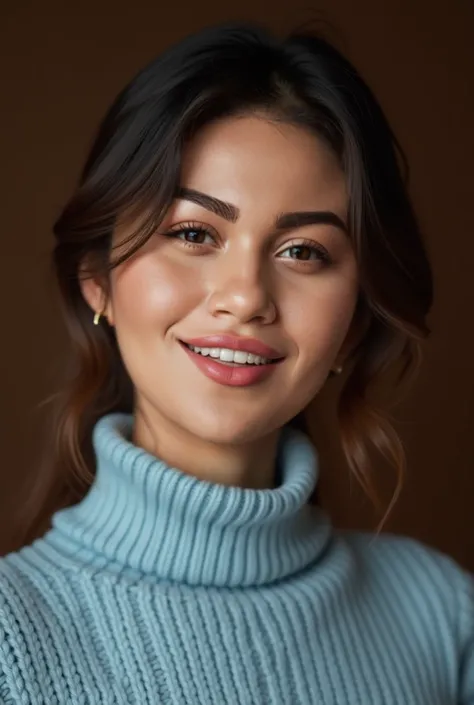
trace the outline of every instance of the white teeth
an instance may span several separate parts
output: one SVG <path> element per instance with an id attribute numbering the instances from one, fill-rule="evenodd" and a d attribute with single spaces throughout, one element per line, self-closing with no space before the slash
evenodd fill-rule
<path id="1" fill-rule="evenodd" d="M 188 347 L 192 350 L 205 356 L 207 356 L 227 362 L 232 362 L 240 364 L 268 364 L 271 360 L 250 353 L 222 348 L 205 348 L 189 345 Z"/>
<path id="2" fill-rule="evenodd" d="M 222 349 L 219 356 L 220 360 L 227 362 L 234 362 L 234 352 L 236 352 L 229 349 Z M 246 357 L 248 356 L 245 356 L 245 360 L 242 362 L 246 362 Z M 238 362 L 237 359 L 236 362 Z"/>
<path id="3" fill-rule="evenodd" d="M 232 356 L 232 360 L 236 363 L 246 364 L 248 362 L 252 362 L 254 361 L 248 358 L 254 357 L 254 356 L 250 354 L 243 351 L 234 351 Z M 222 360 L 222 355 L 221 358 Z"/>

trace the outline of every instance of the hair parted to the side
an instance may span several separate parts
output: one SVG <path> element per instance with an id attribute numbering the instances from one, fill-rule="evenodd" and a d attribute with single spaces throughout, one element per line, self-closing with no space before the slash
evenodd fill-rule
<path id="1" fill-rule="evenodd" d="M 53 264 L 71 343 L 65 377 L 48 413 L 51 438 L 44 446 L 44 456 L 22 520 L 24 541 L 30 541 L 47 529 L 52 511 L 79 501 L 91 485 L 96 470 L 91 431 L 98 418 L 111 411 L 133 411 L 134 391 L 119 352 L 114 330 L 103 318 L 99 326 L 93 326 L 93 313 L 81 294 L 79 276 L 101 277 L 106 294 L 110 271 L 136 251 L 156 229 L 179 188 L 181 150 L 201 126 L 224 116 L 257 113 L 311 129 L 336 152 L 346 176 L 349 196 L 349 229 L 360 273 L 360 290 L 356 313 L 364 323 L 363 334 L 347 362 L 337 408 L 341 445 L 350 468 L 375 504 L 380 502 L 371 477 L 370 443 L 395 466 L 401 488 L 406 462 L 402 443 L 389 420 L 366 396 L 385 371 L 399 364 L 398 383 L 417 373 L 421 357 L 421 340 L 431 333 L 425 320 L 432 304 L 432 272 L 409 196 L 407 160 L 373 94 L 348 60 L 319 33 L 301 30 L 279 39 L 261 25 L 241 23 L 207 28 L 174 45 L 143 69 L 120 93 L 102 121 L 75 192 L 54 224 Z M 128 250 L 115 257 L 111 241 L 113 228 L 124 214 L 135 214 L 140 224 L 127 240 Z M 304 412 L 289 423 L 305 429 Z"/>

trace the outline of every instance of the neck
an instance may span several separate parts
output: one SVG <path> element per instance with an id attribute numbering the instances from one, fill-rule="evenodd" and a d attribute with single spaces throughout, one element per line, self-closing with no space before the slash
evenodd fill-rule
<path id="1" fill-rule="evenodd" d="M 251 489 L 270 489 L 276 486 L 277 479 L 275 475 L 279 429 L 259 439 L 237 443 L 217 443 L 211 440 L 200 438 L 171 422 L 164 416 L 136 411 L 131 438 L 132 443 L 158 458 L 171 467 L 178 468 L 186 474 L 205 481 L 228 486 Z"/>
<path id="2" fill-rule="evenodd" d="M 53 527 L 45 537 L 62 564 L 71 560 L 75 569 L 93 569 L 129 575 L 133 578 L 196 585 L 240 588 L 267 584 L 286 579 L 312 565 L 324 552 L 332 534 L 330 520 L 320 508 L 308 503 L 318 479 L 317 454 L 308 438 L 294 429 L 284 428 L 278 440 L 275 475 L 279 477 L 278 486 L 272 489 L 250 489 L 230 486 L 196 479 L 132 443 L 133 418 L 132 414 L 114 413 L 102 417 L 94 427 L 93 442 L 97 462 L 94 482 L 85 497 L 76 505 L 59 511 L 52 518 Z"/>

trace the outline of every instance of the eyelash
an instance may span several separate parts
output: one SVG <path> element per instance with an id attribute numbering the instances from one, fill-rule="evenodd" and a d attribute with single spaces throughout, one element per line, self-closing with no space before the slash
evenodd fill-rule
<path id="1" fill-rule="evenodd" d="M 201 234 L 201 233 L 213 237 L 212 233 L 208 228 L 196 223 L 188 222 L 175 227 L 164 233 L 164 236 L 180 240 L 183 246 L 195 249 L 203 247 L 205 243 L 191 243 L 176 237 L 180 234 L 192 231 Z M 304 239 L 303 240 L 289 244 L 283 251 L 297 247 L 307 247 L 318 255 L 318 260 L 322 262 L 326 267 L 332 264 L 332 259 L 326 249 L 310 240 Z M 284 258 L 305 264 L 316 260 L 300 260 L 292 258 Z"/>

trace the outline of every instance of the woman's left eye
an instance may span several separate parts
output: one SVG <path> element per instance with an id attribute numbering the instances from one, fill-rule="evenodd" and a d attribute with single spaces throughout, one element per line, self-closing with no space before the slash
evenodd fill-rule
<path id="1" fill-rule="evenodd" d="M 280 253 L 279 256 L 286 252 L 294 253 L 292 255 L 282 258 L 287 259 L 296 259 L 296 261 L 304 262 L 317 260 L 322 261 L 326 264 L 330 264 L 332 262 L 331 257 L 325 248 L 311 241 L 303 241 L 303 242 L 292 244 Z"/>

